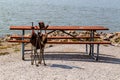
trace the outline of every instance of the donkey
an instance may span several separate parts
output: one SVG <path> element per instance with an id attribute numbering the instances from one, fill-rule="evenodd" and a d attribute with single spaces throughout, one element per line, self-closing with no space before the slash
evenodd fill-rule
<path id="1" fill-rule="evenodd" d="M 45 30 L 45 34 L 42 33 L 41 31 L 36 34 L 35 32 L 34 29 L 32 30 L 32 35 L 30 41 L 32 45 L 32 52 L 31 52 L 31 63 L 33 65 L 35 61 L 36 66 L 38 66 L 38 64 L 41 64 L 43 59 L 43 63 L 44 63 L 44 65 L 47 65 L 45 64 L 45 59 L 44 59 L 44 48 L 45 48 L 45 45 L 47 43 L 47 34 Z M 38 49 L 40 50 L 40 53 L 37 52 Z M 39 23 L 43 25 L 43 23 Z M 47 28 L 48 26 L 46 26 Z M 38 63 L 36 61 L 38 61 Z M 37 60 L 37 59 L 39 59 Z M 34 27 L 33 27 L 34 28 Z"/>

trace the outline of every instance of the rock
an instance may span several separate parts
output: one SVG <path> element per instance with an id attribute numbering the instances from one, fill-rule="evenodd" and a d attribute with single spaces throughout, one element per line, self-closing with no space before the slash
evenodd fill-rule
<path id="1" fill-rule="evenodd" d="M 68 42 L 73 42 L 72 39 L 68 39 Z"/>
<path id="2" fill-rule="evenodd" d="M 116 43 L 120 43 L 120 37 L 116 36 L 114 39 L 114 40 Z"/>
<path id="3" fill-rule="evenodd" d="M 27 34 L 23 35 L 25 36 L 31 36 L 31 34 L 29 33 Z"/>
<path id="4" fill-rule="evenodd" d="M 115 35 L 119 37 L 120 37 L 120 32 L 116 32 Z"/>
<path id="5" fill-rule="evenodd" d="M 70 33 L 71 33 L 71 30 L 69 30 L 65 32 Z"/>
<path id="6" fill-rule="evenodd" d="M 112 43 L 113 46 L 120 47 L 120 44 L 114 43 Z"/>
<path id="7" fill-rule="evenodd" d="M 10 40 L 10 35 L 8 35 L 4 37 L 3 41 L 7 41 Z"/>
<path id="8" fill-rule="evenodd" d="M 55 33 L 51 34 L 54 36 L 57 36 L 57 34 Z"/>
<path id="9" fill-rule="evenodd" d="M 112 33 L 109 34 L 107 34 L 106 37 L 109 38 L 109 39 L 114 37 L 116 35 Z"/>
<path id="10" fill-rule="evenodd" d="M 84 34 L 80 33 L 79 32 L 78 36 L 84 36 Z"/>
<path id="11" fill-rule="evenodd" d="M 100 35 L 101 39 L 107 41 L 111 41 L 112 37 L 113 39 L 115 35 L 114 33 L 110 33 L 106 34 L 107 33 L 103 33 L 101 34 L 100 32 Z"/>
<path id="12" fill-rule="evenodd" d="M 53 45 L 49 45 L 48 47 L 53 47 Z"/>
<path id="13" fill-rule="evenodd" d="M 48 37 L 52 37 L 52 34 L 49 34 Z"/>

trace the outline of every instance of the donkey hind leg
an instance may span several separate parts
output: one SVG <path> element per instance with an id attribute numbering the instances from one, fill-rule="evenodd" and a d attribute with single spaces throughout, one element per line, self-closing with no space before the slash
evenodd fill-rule
<path id="1" fill-rule="evenodd" d="M 31 65 L 35 64 L 34 63 L 34 55 L 33 57 L 34 51 L 33 47 L 32 45 L 31 52 L 31 57 L 30 55 L 31 59 Z"/>
<path id="2" fill-rule="evenodd" d="M 44 47 L 43 46 L 42 51 L 41 55 L 42 53 L 42 58 L 44 65 L 46 65 L 44 57 Z"/>

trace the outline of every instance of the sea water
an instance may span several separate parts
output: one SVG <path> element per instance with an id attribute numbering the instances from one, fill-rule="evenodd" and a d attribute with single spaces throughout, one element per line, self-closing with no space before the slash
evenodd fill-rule
<path id="1" fill-rule="evenodd" d="M 34 25 L 38 25 L 39 20 L 40 21 L 44 21 L 46 23 L 44 24 L 53 25 L 76 25 L 80 26 L 93 25 L 98 25 L 107 27 L 110 29 L 109 32 L 120 32 L 120 8 L 119 3 L 120 5 L 120 0 L 0 0 L 0 36 L 13 33 L 20 33 L 21 31 L 8 30 L 11 25 L 17 25 L 15 26 L 24 25 L 31 25 L 31 22 L 34 22 Z"/>

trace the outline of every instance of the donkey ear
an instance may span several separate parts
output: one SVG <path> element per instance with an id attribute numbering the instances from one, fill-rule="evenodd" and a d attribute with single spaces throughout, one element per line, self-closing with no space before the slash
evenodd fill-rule
<path id="1" fill-rule="evenodd" d="M 45 28 L 45 26 L 44 22 L 39 22 L 38 25 L 39 23 L 39 27 L 40 29 Z"/>
<path id="2" fill-rule="evenodd" d="M 50 25 L 46 25 L 45 29 L 47 29 L 49 26 Z"/>

